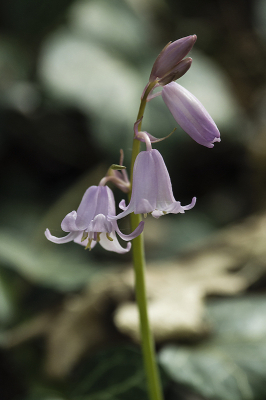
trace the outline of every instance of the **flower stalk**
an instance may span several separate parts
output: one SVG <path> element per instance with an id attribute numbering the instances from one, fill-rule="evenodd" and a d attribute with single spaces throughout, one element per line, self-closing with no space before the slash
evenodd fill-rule
<path id="1" fill-rule="evenodd" d="M 138 131 L 141 131 L 142 118 L 143 118 L 148 96 L 149 94 L 154 88 L 158 82 L 157 81 L 153 81 L 148 84 L 144 93 L 142 97 L 141 101 L 137 118 L 137 121 L 140 120 L 140 122 L 138 125 Z M 130 174 L 131 186 L 132 188 L 133 172 L 133 171 L 135 160 L 140 151 L 140 141 L 134 138 L 133 141 L 132 153 L 131 162 Z M 131 190 L 129 193 L 129 201 L 131 197 Z"/>
<path id="2" fill-rule="evenodd" d="M 135 277 L 135 288 L 137 304 L 139 313 L 140 323 L 141 341 L 144 363 L 146 374 L 150 400 L 163 400 L 163 396 L 159 373 L 156 361 L 155 352 L 155 347 L 153 337 L 150 328 L 148 313 L 147 296 L 146 292 L 145 273 L 146 265 L 145 261 L 144 238 L 143 233 L 142 233 L 132 241 L 132 253 Z M 155 80 L 148 85 L 141 101 L 137 120 L 142 119 L 145 109 L 148 95 L 157 83 Z M 131 172 L 130 176 L 132 189 L 133 171 L 135 160 L 140 150 L 140 141 L 136 139 L 133 139 L 133 144 L 131 164 Z M 130 215 L 132 228 L 138 226 L 142 219 L 141 214 L 137 214 L 131 213 Z M 141 120 L 138 126 L 139 132 L 141 129 Z M 131 194 L 131 190 L 128 196 L 130 202 Z"/>

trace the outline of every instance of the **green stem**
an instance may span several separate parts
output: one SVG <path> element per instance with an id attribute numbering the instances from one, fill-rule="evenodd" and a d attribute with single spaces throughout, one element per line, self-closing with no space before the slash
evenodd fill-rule
<path id="1" fill-rule="evenodd" d="M 163 397 L 158 368 L 156 362 L 154 341 L 152 335 L 149 324 L 146 289 L 145 278 L 145 263 L 144 240 L 143 233 L 132 241 L 133 260 L 135 275 L 135 285 L 136 297 L 140 319 L 140 326 L 143 356 L 147 379 L 150 400 L 163 400 Z M 157 82 L 152 82 L 148 87 L 141 102 L 137 120 L 143 117 L 146 104 L 147 96 Z M 140 141 L 134 139 L 133 144 L 131 166 L 131 184 L 132 186 L 133 170 L 135 160 L 140 150 Z M 140 214 L 131 213 L 131 227 L 133 231 L 136 228 L 142 219 Z M 141 122 L 139 125 L 139 131 L 141 127 Z M 131 192 L 128 197 L 131 198 Z"/>
<path id="2" fill-rule="evenodd" d="M 147 101 L 147 97 L 150 92 L 154 87 L 158 81 L 154 81 L 149 84 L 147 88 L 141 101 L 137 118 L 137 120 L 141 119 L 143 117 Z M 142 143 L 138 140 L 134 139 L 133 142 L 132 152 L 131 163 L 130 176 L 131 182 L 131 186 L 132 188 L 133 170 L 135 160 L 140 150 L 140 143 Z M 139 132 L 141 130 L 141 126 L 142 122 L 141 120 L 138 128 Z M 129 194 L 129 201 L 131 196 L 131 195 L 131 191 Z"/>

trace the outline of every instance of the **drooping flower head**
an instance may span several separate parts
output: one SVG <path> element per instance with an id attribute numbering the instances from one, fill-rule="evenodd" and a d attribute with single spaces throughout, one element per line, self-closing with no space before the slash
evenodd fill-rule
<path id="1" fill-rule="evenodd" d="M 125 211 L 117 215 L 116 219 L 121 218 L 133 212 L 136 214 L 146 214 L 151 213 L 156 218 L 169 213 L 182 213 L 194 207 L 196 200 L 195 196 L 192 200 L 191 204 L 182 207 L 180 202 L 175 200 L 172 189 L 170 177 L 162 156 L 161 155 L 158 150 L 150 148 L 150 149 L 139 153 L 135 161 L 133 173 L 132 196 L 129 204 L 126 208 L 124 199 L 121 201 L 119 207 Z"/>
<path id="2" fill-rule="evenodd" d="M 117 240 L 116 233 L 125 241 L 131 240 L 138 236 L 143 230 L 145 222 L 141 222 L 134 232 L 128 235 L 123 234 L 119 229 L 116 220 L 108 218 L 116 216 L 115 207 L 115 202 L 112 190 L 106 186 L 91 186 L 85 193 L 79 206 L 77 211 L 73 211 L 66 215 L 61 224 L 62 230 L 69 233 L 64 237 L 58 238 L 51 235 L 49 229 L 46 229 L 45 234 L 46 238 L 51 241 L 58 244 L 66 243 L 72 241 L 83 245 L 91 249 L 99 242 L 102 247 L 107 250 L 119 253 L 125 253 L 129 251 L 132 243 L 128 243 L 126 248 L 122 247 Z"/>
<path id="3" fill-rule="evenodd" d="M 165 103 L 171 112 L 176 121 L 182 128 L 188 134 L 198 143 L 207 147 L 211 148 L 214 146 L 213 142 L 220 142 L 220 133 L 215 123 L 207 111 L 197 98 L 187 90 L 175 82 L 172 82 L 163 87 L 162 92 L 162 97 Z"/>
<path id="4" fill-rule="evenodd" d="M 151 100 L 155 97 L 161 95 L 165 103 L 171 112 L 178 124 L 198 143 L 207 147 L 212 148 L 214 143 L 220 141 L 220 133 L 212 118 L 198 99 L 183 87 L 173 82 L 185 74 L 191 66 L 192 62 L 191 58 L 182 59 L 192 48 L 197 38 L 195 34 L 180 39 L 168 44 L 162 51 L 157 58 L 153 66 L 148 84 L 145 88 L 141 98 L 143 98 L 146 90 L 148 89 L 147 101 Z M 153 93 L 154 89 L 160 87 L 160 91 Z M 154 83 L 152 88 L 149 86 Z"/>

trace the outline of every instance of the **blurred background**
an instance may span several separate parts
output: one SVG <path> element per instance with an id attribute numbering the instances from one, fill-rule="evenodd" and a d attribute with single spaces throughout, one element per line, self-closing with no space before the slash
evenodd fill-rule
<path id="1" fill-rule="evenodd" d="M 87 187 L 98 184 L 110 165 L 119 161 L 119 149 L 123 148 L 125 156 L 124 164 L 129 168 L 134 124 L 142 91 L 148 80 L 153 62 L 166 43 L 194 33 L 199 38 L 190 54 L 193 59 L 192 68 L 178 81 L 202 102 L 218 126 L 222 140 L 211 150 L 195 143 L 177 124 L 159 96 L 148 104 L 142 127 L 156 137 L 166 136 L 177 126 L 175 133 L 167 140 L 154 146 L 162 153 L 171 176 L 175 198 L 185 205 L 197 196 L 196 207 L 184 215 L 168 215 L 158 220 L 148 217 L 145 230 L 151 322 L 156 341 L 166 400 L 182 399 L 258 400 L 266 398 L 266 273 L 266 216 L 265 211 L 266 189 L 266 2 L 261 0 L 89 0 L 8 0 L 0 3 L 0 221 L 0 400 L 114 400 L 147 399 L 138 334 L 130 256 L 105 251 L 98 245 L 90 252 L 72 243 L 58 246 L 45 240 L 44 231 L 48 226 L 54 236 L 63 236 L 60 225 L 64 215 L 77 208 Z M 125 233 L 130 231 L 128 221 L 122 220 L 120 226 Z M 118 202 L 125 196 L 113 187 Z"/>

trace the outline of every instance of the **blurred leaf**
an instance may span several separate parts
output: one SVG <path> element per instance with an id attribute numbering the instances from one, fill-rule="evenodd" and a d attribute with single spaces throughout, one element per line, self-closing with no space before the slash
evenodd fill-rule
<path id="1" fill-rule="evenodd" d="M 30 394 L 27 395 L 27 397 L 24 397 L 23 400 L 66 400 L 66 397 L 64 396 L 60 393 L 54 390 L 49 390 L 49 388 L 45 387 L 31 387 L 30 390 Z"/>
<path id="2" fill-rule="evenodd" d="M 143 369 L 141 352 L 135 348 L 123 347 L 118 347 L 102 351 L 90 359 L 79 368 L 74 376 L 71 380 L 70 396 L 71 400 L 143 400 L 147 399 L 145 374 Z"/>
<path id="3" fill-rule="evenodd" d="M 35 42 L 40 39 L 42 35 L 46 34 L 49 29 L 53 28 L 55 23 L 61 18 L 66 9 L 73 0 L 57 0 L 56 2 L 52 0 L 46 0 L 45 2 L 41 2 L 33 0 L 26 0 L 22 1 L 18 0 L 11 0 L 7 2 L 2 2 L 1 7 L 1 24 L 19 38 L 26 39 L 28 43 Z"/>
<path id="4" fill-rule="evenodd" d="M 147 290 L 150 325 L 156 342 L 162 342 L 178 339 L 201 337 L 211 330 L 205 316 L 205 298 L 209 295 L 233 295 L 243 291 L 249 284 L 249 280 L 239 274 L 230 272 L 235 261 L 225 253 L 210 248 L 205 253 L 190 252 L 188 257 L 170 261 L 163 260 L 147 266 Z M 118 329 L 123 333 L 129 336 L 135 341 L 140 341 L 139 318 L 136 304 L 131 301 L 123 301 L 118 306 L 114 315 L 114 321 Z M 133 272 L 129 271 L 123 281 L 134 288 Z"/>
<path id="5" fill-rule="evenodd" d="M 54 393 L 48 394 L 39 394 L 33 393 L 22 400 L 65 400 L 66 398 L 59 394 L 52 394 Z"/>
<path id="6" fill-rule="evenodd" d="M 190 346 L 181 346 L 173 345 L 165 347 L 160 353 L 160 361 L 172 378 L 179 383 L 186 384 L 202 395 L 212 399 L 231 400 L 255 400 L 264 399 L 266 395 L 265 379 L 266 375 L 266 306 L 265 297 L 249 297 L 238 299 L 217 300 L 209 303 L 208 308 L 209 316 L 213 324 L 214 332 L 212 337 L 201 344 Z"/>
<path id="7" fill-rule="evenodd" d="M 114 48 L 132 58 L 132 52 L 135 57 L 139 58 L 143 49 L 145 41 L 149 32 L 147 28 L 137 17 L 135 13 L 128 7 L 127 3 L 119 0 L 81 0 L 74 3 L 70 10 L 70 23 L 73 30 L 98 41 L 106 46 Z"/>
<path id="8" fill-rule="evenodd" d="M 1 36 L 0 39 L 0 89 L 4 91 L 11 85 L 18 80 L 22 80 L 27 78 L 28 74 L 29 64 L 28 56 L 24 48 L 16 41 L 8 37 Z"/>
<path id="9" fill-rule="evenodd" d="M 40 284 L 60 290 L 74 290 L 84 285 L 91 277 L 93 273 L 97 271 L 94 265 L 91 265 L 91 262 L 86 263 L 77 258 L 75 254 L 71 254 L 68 250 L 61 252 L 57 247 L 55 251 L 49 250 L 42 251 L 26 242 L 15 234 L 11 234 L 4 231 L 0 231 L 0 262 L 4 265 L 17 271 L 22 275 L 31 281 Z"/>
<path id="10" fill-rule="evenodd" d="M 145 223 L 145 244 L 148 257 L 150 260 L 166 259 L 173 255 L 178 255 L 181 251 L 185 251 L 190 248 L 194 247 L 205 240 L 211 235 L 214 235 L 215 231 L 215 227 L 211 223 L 206 217 L 206 215 L 200 213 L 193 209 L 193 214 L 187 213 L 184 218 L 181 214 L 172 218 L 172 216 L 161 218 L 157 220 L 153 218 L 146 218 Z"/>
<path id="11" fill-rule="evenodd" d="M 124 135 L 128 131 L 132 131 L 132 124 L 134 120 L 140 97 L 144 85 L 138 72 L 126 61 L 117 57 L 108 49 L 103 48 L 100 44 L 96 44 L 85 37 L 81 37 L 77 34 L 61 29 L 48 38 L 43 46 L 39 63 L 39 72 L 42 82 L 55 98 L 76 106 L 92 119 L 91 123 L 94 131 L 95 140 L 105 149 L 109 151 L 113 149 L 117 153 L 118 149 L 114 149 L 114 134 L 120 147 L 127 147 L 132 139 L 132 135 Z"/>
<path id="12" fill-rule="evenodd" d="M 13 299 L 12 293 L 10 289 L 6 278 L 0 269 L 0 324 L 4 323 L 9 322 L 13 315 L 14 314 Z"/>

